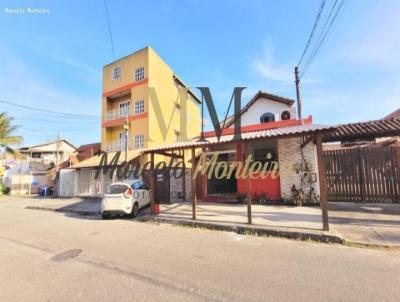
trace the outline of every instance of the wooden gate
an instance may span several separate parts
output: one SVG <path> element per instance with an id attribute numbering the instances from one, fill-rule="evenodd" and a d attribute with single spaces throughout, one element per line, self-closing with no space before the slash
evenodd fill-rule
<path id="1" fill-rule="evenodd" d="M 328 200 L 333 201 L 372 202 L 400 202 L 400 149 L 392 146 L 386 146 L 377 148 L 366 148 L 348 149 L 328 151 L 323 152 L 326 170 L 326 178 L 328 193 Z"/>

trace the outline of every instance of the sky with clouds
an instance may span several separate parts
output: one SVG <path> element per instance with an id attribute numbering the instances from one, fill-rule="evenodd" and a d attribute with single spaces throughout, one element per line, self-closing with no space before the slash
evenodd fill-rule
<path id="1" fill-rule="evenodd" d="M 220 117 L 224 115 L 234 86 L 246 86 L 243 96 L 243 103 L 247 102 L 259 89 L 295 99 L 293 68 L 299 60 L 311 30 L 320 2 L 319 0 L 274 1 L 260 0 L 202 0 L 136 1 L 108 0 L 108 4 L 116 59 L 150 44 L 189 86 L 209 86 Z M 97 116 L 101 116 L 101 80 L 102 66 L 113 61 L 103 0 L 73 1 L 4 1 L 0 2 L 0 100 L 56 111 Z M 400 32 L 400 1 L 348 0 L 343 11 L 329 36 L 302 79 L 303 115 L 312 115 L 316 123 L 330 124 L 379 119 L 400 107 Z M 27 110 L 0 103 L 0 111 L 6 111 L 14 117 L 26 144 L 33 144 L 56 138 L 57 131 L 76 145 L 100 141 L 100 118 L 66 118 Z M 49 14 L 6 14 L 6 8 L 30 8 L 49 8 Z M 335 0 L 327 0 L 323 20 Z"/>

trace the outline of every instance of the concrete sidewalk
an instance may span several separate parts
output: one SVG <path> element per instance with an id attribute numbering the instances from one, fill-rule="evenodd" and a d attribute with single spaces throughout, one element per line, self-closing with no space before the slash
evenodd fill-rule
<path id="1" fill-rule="evenodd" d="M 218 229 L 222 229 L 239 232 L 262 233 L 275 236 L 281 234 L 285 237 L 296 238 L 308 238 L 315 239 L 319 236 L 324 239 L 320 241 L 326 241 L 326 236 L 333 236 L 337 238 L 342 238 L 346 241 L 363 244 L 400 247 L 400 204 L 394 204 L 329 203 L 330 232 L 322 232 L 321 211 L 319 207 L 304 207 L 261 205 L 252 205 L 253 225 L 248 226 L 246 205 L 213 203 L 199 203 L 197 210 L 197 220 L 194 224 L 191 218 L 191 203 L 184 203 L 164 204 L 160 205 L 161 214 L 151 218 L 148 208 L 141 210 L 139 220 L 154 220 L 160 222 L 165 222 Z M 96 216 L 100 215 L 100 199 L 68 198 L 30 198 L 2 197 L 0 201 L 7 200 L 19 200 L 27 209 L 36 209 Z"/>

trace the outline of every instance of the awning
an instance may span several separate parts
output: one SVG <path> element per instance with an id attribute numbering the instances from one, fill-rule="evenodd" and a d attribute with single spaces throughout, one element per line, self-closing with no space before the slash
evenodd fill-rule
<path id="1" fill-rule="evenodd" d="M 388 120 L 378 120 L 363 122 L 344 124 L 335 126 L 335 130 L 328 133 L 324 135 L 324 142 L 344 141 L 373 139 L 381 137 L 400 136 L 400 119 L 392 119 Z"/>
<path id="2" fill-rule="evenodd" d="M 265 138 L 280 138 L 298 136 L 306 136 L 312 134 L 316 132 L 325 132 L 333 130 L 335 128 L 334 126 L 318 125 L 308 124 L 310 125 L 301 125 L 284 127 L 272 129 L 252 131 L 243 133 L 241 135 L 243 141 Z M 220 140 L 218 141 L 217 137 L 207 137 L 205 141 L 192 140 L 185 142 L 179 142 L 168 144 L 148 148 L 141 150 L 145 153 L 161 151 L 166 151 L 188 149 L 192 147 L 201 147 L 215 144 L 224 143 L 234 142 L 233 139 L 234 135 L 225 135 L 220 137 Z"/>
<path id="3" fill-rule="evenodd" d="M 85 168 L 98 167 L 100 163 L 102 156 L 98 156 L 96 155 L 69 167 L 74 169 Z M 138 157 L 142 154 L 143 154 L 143 150 L 141 149 L 139 150 L 129 150 L 128 153 L 127 159 L 129 161 Z M 109 164 L 114 157 L 117 152 L 108 152 L 107 157 L 108 162 Z M 125 160 L 125 152 L 121 152 L 118 163 L 120 164 L 124 162 Z"/>

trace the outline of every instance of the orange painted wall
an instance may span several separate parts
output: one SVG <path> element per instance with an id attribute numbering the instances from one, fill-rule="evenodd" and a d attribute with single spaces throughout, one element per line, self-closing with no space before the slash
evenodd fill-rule
<path id="1" fill-rule="evenodd" d="M 250 185 L 252 197 L 256 194 L 260 194 L 262 192 L 266 193 L 267 200 L 281 200 L 280 182 L 280 178 L 278 177 L 274 179 L 269 175 L 266 179 L 250 179 Z M 202 191 L 203 201 L 208 202 L 216 202 L 225 200 L 229 199 L 230 201 L 233 197 L 223 197 L 215 195 L 207 195 L 206 188 L 206 177 L 202 175 Z M 242 194 L 246 194 L 246 179 L 237 179 L 237 191 Z M 237 160 L 243 161 L 244 157 L 241 143 L 236 143 L 237 156 Z"/>

